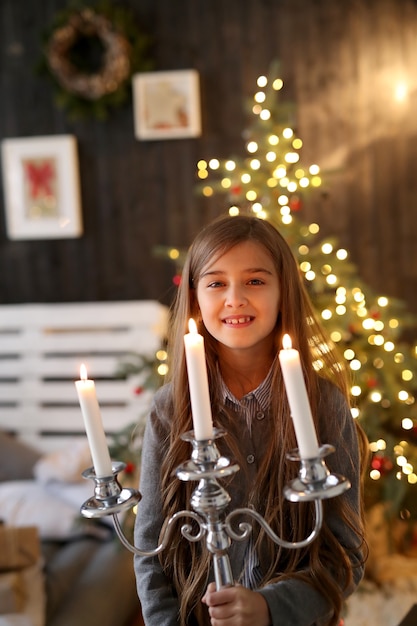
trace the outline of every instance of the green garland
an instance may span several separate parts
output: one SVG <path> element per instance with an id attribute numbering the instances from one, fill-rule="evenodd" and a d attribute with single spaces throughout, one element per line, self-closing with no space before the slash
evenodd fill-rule
<path id="1" fill-rule="evenodd" d="M 122 105 L 129 99 L 131 91 L 131 78 L 134 72 L 152 70 L 151 60 L 146 56 L 150 38 L 140 32 L 130 11 L 111 2 L 106 2 L 94 7 L 82 5 L 64 11 L 57 16 L 50 30 L 45 36 L 41 69 L 53 81 L 56 105 L 67 111 L 71 119 L 91 117 L 105 120 L 110 110 Z"/>

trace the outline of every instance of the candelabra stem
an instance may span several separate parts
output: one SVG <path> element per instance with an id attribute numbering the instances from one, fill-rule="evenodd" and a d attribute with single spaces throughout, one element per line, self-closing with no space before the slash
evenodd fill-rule
<path id="1" fill-rule="evenodd" d="M 218 590 L 225 587 L 229 587 L 234 585 L 233 575 L 228 554 L 213 554 L 213 564 L 214 574 L 215 578 L 216 590 Z"/>
<path id="2" fill-rule="evenodd" d="M 206 504 L 203 497 L 197 504 L 195 500 L 193 505 L 195 509 L 206 522 L 202 525 L 206 531 L 206 545 L 208 550 L 212 555 L 215 580 L 217 590 L 224 587 L 233 586 L 234 582 L 229 558 L 228 554 L 228 550 L 231 544 L 231 540 L 224 522 L 224 511 L 223 507 L 209 509 L 208 511 L 203 508 L 208 505 Z M 206 483 L 208 488 L 213 487 L 213 483 L 219 487 L 217 481 L 208 479 L 201 482 Z"/>
<path id="3" fill-rule="evenodd" d="M 234 585 L 233 575 L 228 554 L 228 550 L 231 544 L 231 539 L 224 521 L 225 511 L 230 503 L 231 497 L 217 479 L 231 475 L 238 471 L 239 467 L 220 455 L 214 440 L 225 435 L 224 431 L 220 429 L 214 429 L 212 440 L 196 441 L 193 432 L 183 433 L 182 438 L 191 443 L 193 448 L 191 460 L 178 467 L 176 471 L 177 477 L 184 481 L 195 480 L 199 482 L 191 497 L 191 508 L 204 520 L 202 526 L 206 532 L 206 547 L 211 554 L 215 579 L 216 589 Z"/>

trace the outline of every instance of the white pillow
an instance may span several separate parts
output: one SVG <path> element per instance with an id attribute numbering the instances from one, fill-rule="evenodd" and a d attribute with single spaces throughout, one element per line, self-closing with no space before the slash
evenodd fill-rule
<path id="1" fill-rule="evenodd" d="M 46 483 L 52 481 L 58 481 L 71 483 L 83 481 L 82 472 L 92 466 L 91 456 L 87 440 L 83 440 L 73 442 L 69 445 L 63 448 L 48 454 L 43 455 L 36 463 L 33 469 L 33 473 L 35 477 L 39 482 Z"/>
<path id="2" fill-rule="evenodd" d="M 49 482 L 45 485 L 43 487 L 47 493 L 58 501 L 62 501 L 66 504 L 79 511 L 84 502 L 94 496 L 94 481 L 83 479 L 83 481 L 78 483 L 65 483 L 54 481 Z"/>
<path id="3" fill-rule="evenodd" d="M 41 539 L 67 539 L 88 532 L 90 527 L 94 526 L 91 521 L 82 518 L 79 509 L 84 502 L 80 502 L 78 507 L 70 504 L 50 493 L 40 484 L 35 481 L 13 481 L 0 483 L 0 517 L 6 524 L 14 526 L 37 526 Z"/>

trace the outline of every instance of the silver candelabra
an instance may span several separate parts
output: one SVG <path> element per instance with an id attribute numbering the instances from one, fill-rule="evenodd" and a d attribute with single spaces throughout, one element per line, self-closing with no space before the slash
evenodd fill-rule
<path id="1" fill-rule="evenodd" d="M 345 477 L 330 473 L 324 458 L 335 449 L 329 445 L 320 446 L 318 457 L 309 459 L 300 458 L 297 450 L 290 452 L 287 457 L 300 463 L 298 477 L 287 485 L 284 490 L 285 497 L 292 502 L 315 501 L 315 524 L 309 536 L 302 541 L 288 542 L 277 536 L 260 514 L 251 508 L 238 508 L 226 515 L 226 510 L 231 500 L 229 493 L 221 486 L 218 480 L 233 474 L 239 470 L 239 466 L 220 454 L 215 441 L 226 434 L 224 430 L 215 428 L 211 439 L 197 441 L 192 430 L 181 437 L 192 444 L 192 458 L 177 468 L 176 475 L 181 481 L 199 481 L 190 499 L 191 510 L 183 510 L 176 513 L 169 519 L 160 544 L 152 550 L 146 551 L 131 544 L 123 533 L 118 514 L 136 505 L 141 499 L 140 493 L 134 489 L 121 487 L 117 475 L 124 469 L 125 463 L 112 462 L 113 475 L 108 477 L 97 477 L 93 468 L 83 471 L 83 477 L 93 479 L 95 484 L 94 496 L 81 505 L 81 514 L 88 518 L 98 518 L 111 515 L 118 536 L 122 544 L 134 554 L 142 556 L 155 556 L 165 549 L 169 543 L 174 522 L 181 518 L 196 521 L 198 530 L 193 532 L 191 523 L 185 523 L 181 528 L 182 535 L 191 542 L 197 542 L 205 537 L 207 549 L 212 555 L 216 589 L 234 584 L 228 553 L 232 540 L 241 541 L 248 537 L 252 528 L 250 522 L 239 522 L 237 532 L 231 525 L 237 518 L 245 516 L 256 520 L 274 542 L 283 547 L 293 549 L 306 547 L 317 537 L 323 523 L 323 509 L 322 500 L 340 495 L 351 486 Z"/>

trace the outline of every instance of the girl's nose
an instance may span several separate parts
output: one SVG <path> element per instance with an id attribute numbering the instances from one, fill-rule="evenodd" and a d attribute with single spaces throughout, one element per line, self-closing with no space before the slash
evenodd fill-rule
<path id="1" fill-rule="evenodd" d="M 227 291 L 226 296 L 225 304 L 229 307 L 234 308 L 243 306 L 247 303 L 247 299 L 244 290 L 241 286 L 237 285 L 230 285 Z"/>

